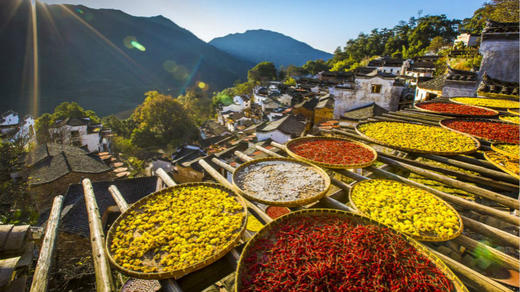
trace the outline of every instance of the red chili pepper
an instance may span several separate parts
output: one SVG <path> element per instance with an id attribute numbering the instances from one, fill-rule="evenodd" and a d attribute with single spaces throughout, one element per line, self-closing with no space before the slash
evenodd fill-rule
<path id="1" fill-rule="evenodd" d="M 518 125 L 511 124 L 492 121 L 493 120 L 483 121 L 474 120 L 476 121 L 453 120 L 451 121 L 447 121 L 443 122 L 444 125 L 455 130 L 473 135 L 487 139 L 492 140 L 509 143 L 519 144 L 520 140 L 519 129 L 520 129 Z"/>
<path id="2" fill-rule="evenodd" d="M 362 225 L 336 217 L 315 216 L 285 223 L 277 227 L 268 239 L 260 239 L 251 246 L 245 262 L 245 269 L 241 279 L 242 285 L 241 291 L 391 291 L 453 291 L 454 287 L 447 277 L 431 262 L 404 239 L 387 228 L 371 225 Z"/>
<path id="3" fill-rule="evenodd" d="M 304 141 L 289 145 L 290 150 L 298 155 L 314 161 L 330 164 L 345 164 L 349 165 L 366 163 L 371 161 L 375 158 L 373 152 L 366 148 L 356 143 L 351 142 L 338 139 L 324 140 L 326 139 L 320 140 L 316 140 Z"/>
<path id="4" fill-rule="evenodd" d="M 496 115 L 496 112 L 487 109 L 466 105 L 452 103 L 438 102 L 434 102 L 436 103 L 431 103 L 417 104 L 418 107 L 424 109 L 428 110 L 442 113 L 457 114 L 479 116 L 492 116 Z"/>

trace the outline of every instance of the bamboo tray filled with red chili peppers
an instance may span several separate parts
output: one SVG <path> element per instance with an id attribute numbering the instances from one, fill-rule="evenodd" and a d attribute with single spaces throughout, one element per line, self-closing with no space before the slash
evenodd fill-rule
<path id="1" fill-rule="evenodd" d="M 488 118 L 497 116 L 499 112 L 495 110 L 483 107 L 460 104 L 447 101 L 433 101 L 431 102 L 423 102 L 415 104 L 414 107 L 419 110 L 424 112 L 431 113 L 453 116 L 460 117 L 484 117 Z"/>
<path id="2" fill-rule="evenodd" d="M 264 227 L 245 246 L 237 268 L 235 291 L 409 291 L 411 286 L 417 291 L 468 291 L 464 285 L 443 262 L 414 240 L 396 231 L 360 215 L 344 211 L 329 209 L 308 209 L 293 212 L 277 219 Z"/>
<path id="3" fill-rule="evenodd" d="M 297 159 L 312 163 L 319 166 L 334 169 L 361 168 L 369 166 L 373 164 L 377 158 L 377 152 L 371 147 L 360 142 L 347 139 L 321 136 L 319 137 L 304 137 L 291 140 L 286 145 L 286 150 L 289 155 Z"/>
<path id="4" fill-rule="evenodd" d="M 469 119 L 457 118 L 455 119 L 445 119 L 440 121 L 439 124 L 443 127 L 459 133 L 469 134 L 474 137 L 493 142 L 501 142 L 515 144 L 520 144 L 519 125 L 514 124 L 498 120 L 480 119 Z"/>

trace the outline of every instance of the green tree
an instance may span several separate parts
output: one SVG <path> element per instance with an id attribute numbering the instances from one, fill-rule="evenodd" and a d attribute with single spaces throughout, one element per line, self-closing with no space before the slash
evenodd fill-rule
<path id="1" fill-rule="evenodd" d="M 309 72 L 305 69 L 302 67 L 295 66 L 293 65 L 289 65 L 287 68 L 287 76 L 294 77 L 300 77 L 309 74 Z"/>
<path id="2" fill-rule="evenodd" d="M 476 10 L 471 18 L 467 18 L 463 20 L 462 25 L 462 30 L 469 33 L 476 34 L 480 34 L 485 26 L 486 21 L 491 20 L 501 22 L 519 22 L 519 4 L 518 0 L 493 0 L 487 3 L 486 3 L 480 8 Z"/>
<path id="3" fill-rule="evenodd" d="M 49 130 L 51 123 L 52 118 L 51 114 L 47 113 L 44 113 L 44 114 L 37 118 L 35 122 L 35 126 L 36 138 L 38 144 L 44 144 L 50 141 L 50 137 Z"/>
<path id="4" fill-rule="evenodd" d="M 131 135 L 131 140 L 135 145 L 143 148 L 150 147 L 157 147 L 176 146 L 184 142 L 190 142 L 197 139 L 198 135 L 198 130 L 191 118 L 179 101 L 168 95 L 163 95 L 156 91 L 150 91 L 145 94 L 146 97 L 144 102 L 136 108 L 131 118 L 135 122 L 136 126 Z"/>
<path id="5" fill-rule="evenodd" d="M 426 51 L 437 53 L 440 49 L 450 44 L 451 43 L 440 36 L 436 36 L 438 37 L 434 37 L 430 43 L 430 44 L 426 49 Z"/>
<path id="6" fill-rule="evenodd" d="M 323 71 L 327 71 L 329 70 L 329 66 L 328 65 L 324 60 L 320 59 L 316 60 L 310 60 L 305 63 L 302 67 L 307 71 L 313 75 L 315 75 Z"/>
<path id="7" fill-rule="evenodd" d="M 290 86 L 295 86 L 296 84 L 296 82 L 294 78 L 290 77 L 284 82 L 285 85 Z"/>
<path id="8" fill-rule="evenodd" d="M 271 62 L 263 62 L 259 63 L 254 67 L 248 71 L 248 81 L 262 82 L 276 80 L 277 76 L 277 71 L 275 65 Z"/>

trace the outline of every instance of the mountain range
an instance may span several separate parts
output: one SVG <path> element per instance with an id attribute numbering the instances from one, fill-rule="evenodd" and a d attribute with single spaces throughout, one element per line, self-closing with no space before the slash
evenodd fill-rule
<path id="1" fill-rule="evenodd" d="M 274 32 L 264 31 L 254 31 L 246 34 L 254 47 L 257 42 L 265 43 L 256 51 L 246 50 L 248 57 L 219 46 L 235 38 L 230 36 L 214 40 L 209 44 L 197 38 L 194 34 L 162 16 L 148 17 L 136 17 L 114 9 L 93 9 L 80 5 L 49 5 L 36 1 L 36 8 L 32 9 L 31 0 L 0 0 L 0 11 L 0 113 L 10 109 L 25 113 L 38 112 L 52 112 L 55 106 L 64 101 L 77 101 L 83 108 L 95 110 L 100 116 L 132 110 L 142 102 L 146 91 L 155 90 L 175 96 L 194 84 L 201 85 L 210 92 L 217 91 L 230 86 L 237 80 L 247 80 L 247 71 L 259 61 L 272 61 L 279 65 L 293 64 L 300 65 L 306 60 L 329 56 L 312 51 L 308 45 Z M 38 61 L 37 73 L 39 103 L 35 104 L 32 87 L 34 83 L 33 60 L 36 55 Z M 36 33 L 33 33 L 32 19 L 36 19 Z M 37 50 L 33 50 L 33 39 L 37 40 Z M 239 37 L 242 46 L 248 45 Z M 280 48 L 282 42 L 287 46 Z M 271 51 L 267 46 L 273 46 Z"/>
<path id="2" fill-rule="evenodd" d="M 313 48 L 307 44 L 280 33 L 267 30 L 260 29 L 258 30 L 249 30 L 243 33 L 236 33 L 213 39 L 209 43 L 219 49 L 239 58 L 255 63 L 255 64 L 264 61 L 272 61 L 278 67 L 291 65 L 300 66 L 304 64 L 309 60 L 313 60 L 320 59 L 327 60 L 331 58 L 332 54 L 322 51 Z"/>

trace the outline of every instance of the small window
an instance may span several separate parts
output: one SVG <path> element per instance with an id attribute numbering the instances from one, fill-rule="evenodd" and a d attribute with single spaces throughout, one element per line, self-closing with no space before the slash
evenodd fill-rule
<path id="1" fill-rule="evenodd" d="M 381 92 L 381 88 L 382 86 L 378 84 L 372 84 L 371 87 L 371 93 L 379 93 Z"/>

